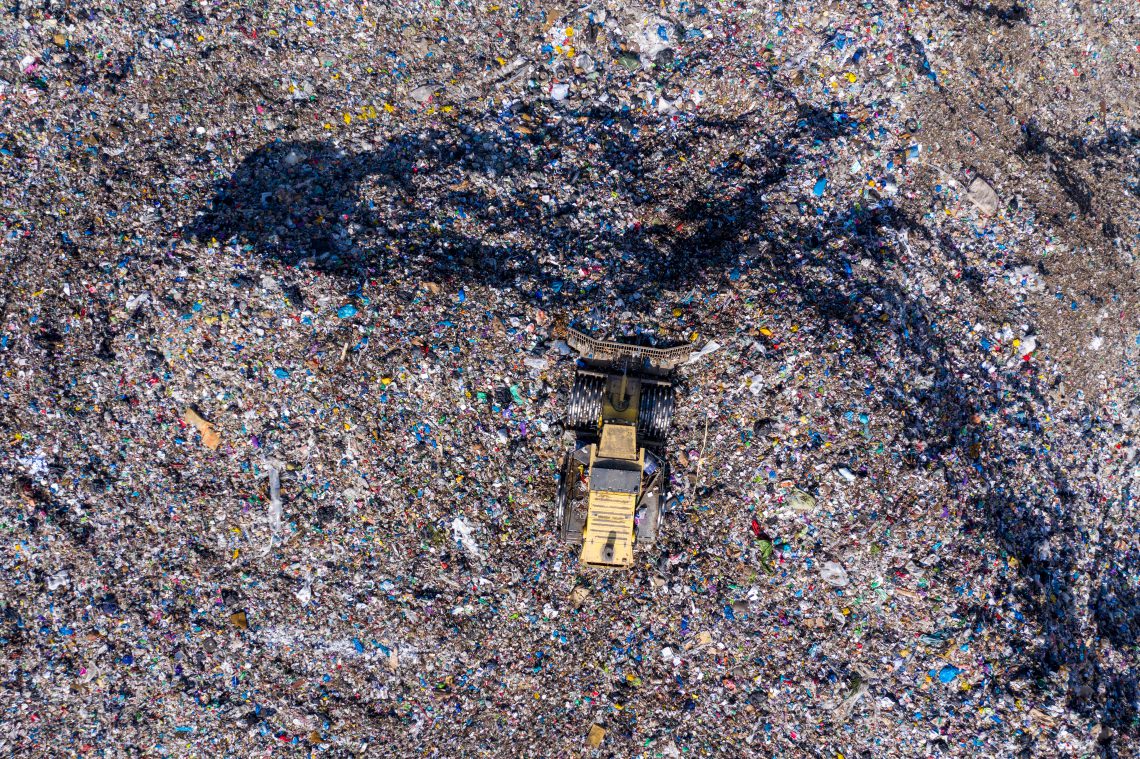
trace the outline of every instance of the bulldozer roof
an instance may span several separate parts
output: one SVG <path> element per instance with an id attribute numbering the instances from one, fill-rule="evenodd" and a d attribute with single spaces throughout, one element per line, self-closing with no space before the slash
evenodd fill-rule
<path id="1" fill-rule="evenodd" d="M 640 490 L 641 472 L 638 470 L 609 467 L 600 462 L 592 468 L 590 480 L 590 490 L 638 494 Z"/>

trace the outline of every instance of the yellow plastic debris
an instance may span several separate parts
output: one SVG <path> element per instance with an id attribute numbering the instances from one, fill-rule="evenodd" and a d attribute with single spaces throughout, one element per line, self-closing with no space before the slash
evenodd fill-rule
<path id="1" fill-rule="evenodd" d="M 215 450 L 220 446 L 221 436 L 216 427 L 213 423 L 206 420 L 197 413 L 194 409 L 187 407 L 183 412 L 183 419 L 188 423 L 194 426 L 201 435 L 203 444 L 211 450 Z"/>

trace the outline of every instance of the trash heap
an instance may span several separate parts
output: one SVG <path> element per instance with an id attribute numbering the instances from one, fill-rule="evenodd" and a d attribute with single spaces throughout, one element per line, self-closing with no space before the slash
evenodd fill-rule
<path id="1" fill-rule="evenodd" d="M 119 3 L 18 3 L 4 10 L 0 95 L 2 452 L 0 640 L 4 754 L 97 756 L 410 755 L 503 756 L 1128 756 L 1137 753 L 1140 584 L 1136 476 L 1140 151 L 1135 10 L 1102 2 L 913 4 L 589 3 Z M 657 543 L 627 574 L 586 571 L 556 535 L 553 501 L 574 358 L 564 339 L 568 326 L 604 337 L 631 334 L 705 350 L 680 372 L 669 455 L 674 498 Z"/>

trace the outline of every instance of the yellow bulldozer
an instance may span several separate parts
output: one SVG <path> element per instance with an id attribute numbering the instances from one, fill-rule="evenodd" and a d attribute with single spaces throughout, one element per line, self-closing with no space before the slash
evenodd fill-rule
<path id="1" fill-rule="evenodd" d="M 693 355 L 691 346 L 663 348 L 623 342 L 598 340 L 571 328 L 566 341 L 579 357 L 567 408 L 566 429 L 574 435 L 574 446 L 565 453 L 559 474 L 555 503 L 559 538 L 581 546 L 580 562 L 587 567 L 626 568 L 632 566 L 634 547 L 653 545 L 669 495 L 669 468 L 664 452 L 674 404 L 672 372 Z"/>

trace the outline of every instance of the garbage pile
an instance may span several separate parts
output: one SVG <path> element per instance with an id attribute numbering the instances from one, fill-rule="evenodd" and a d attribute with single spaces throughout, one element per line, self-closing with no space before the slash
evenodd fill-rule
<path id="1" fill-rule="evenodd" d="M 6 714 L 0 745 L 6 755 L 247 756 L 281 750 L 309 755 L 618 756 L 1133 756 L 1137 750 L 1140 559 L 1136 529 L 1137 321 L 1136 252 L 1140 206 L 1136 18 L 1118 4 L 793 5 L 732 3 L 180 3 L 126 1 L 99 8 L 52 2 L 6 7 L 0 81 L 3 451 L 0 669 Z M 670 450 L 672 500 L 655 547 L 624 574 L 585 570 L 557 535 L 553 502 L 574 360 L 567 328 L 705 348 L 679 375 Z"/>

